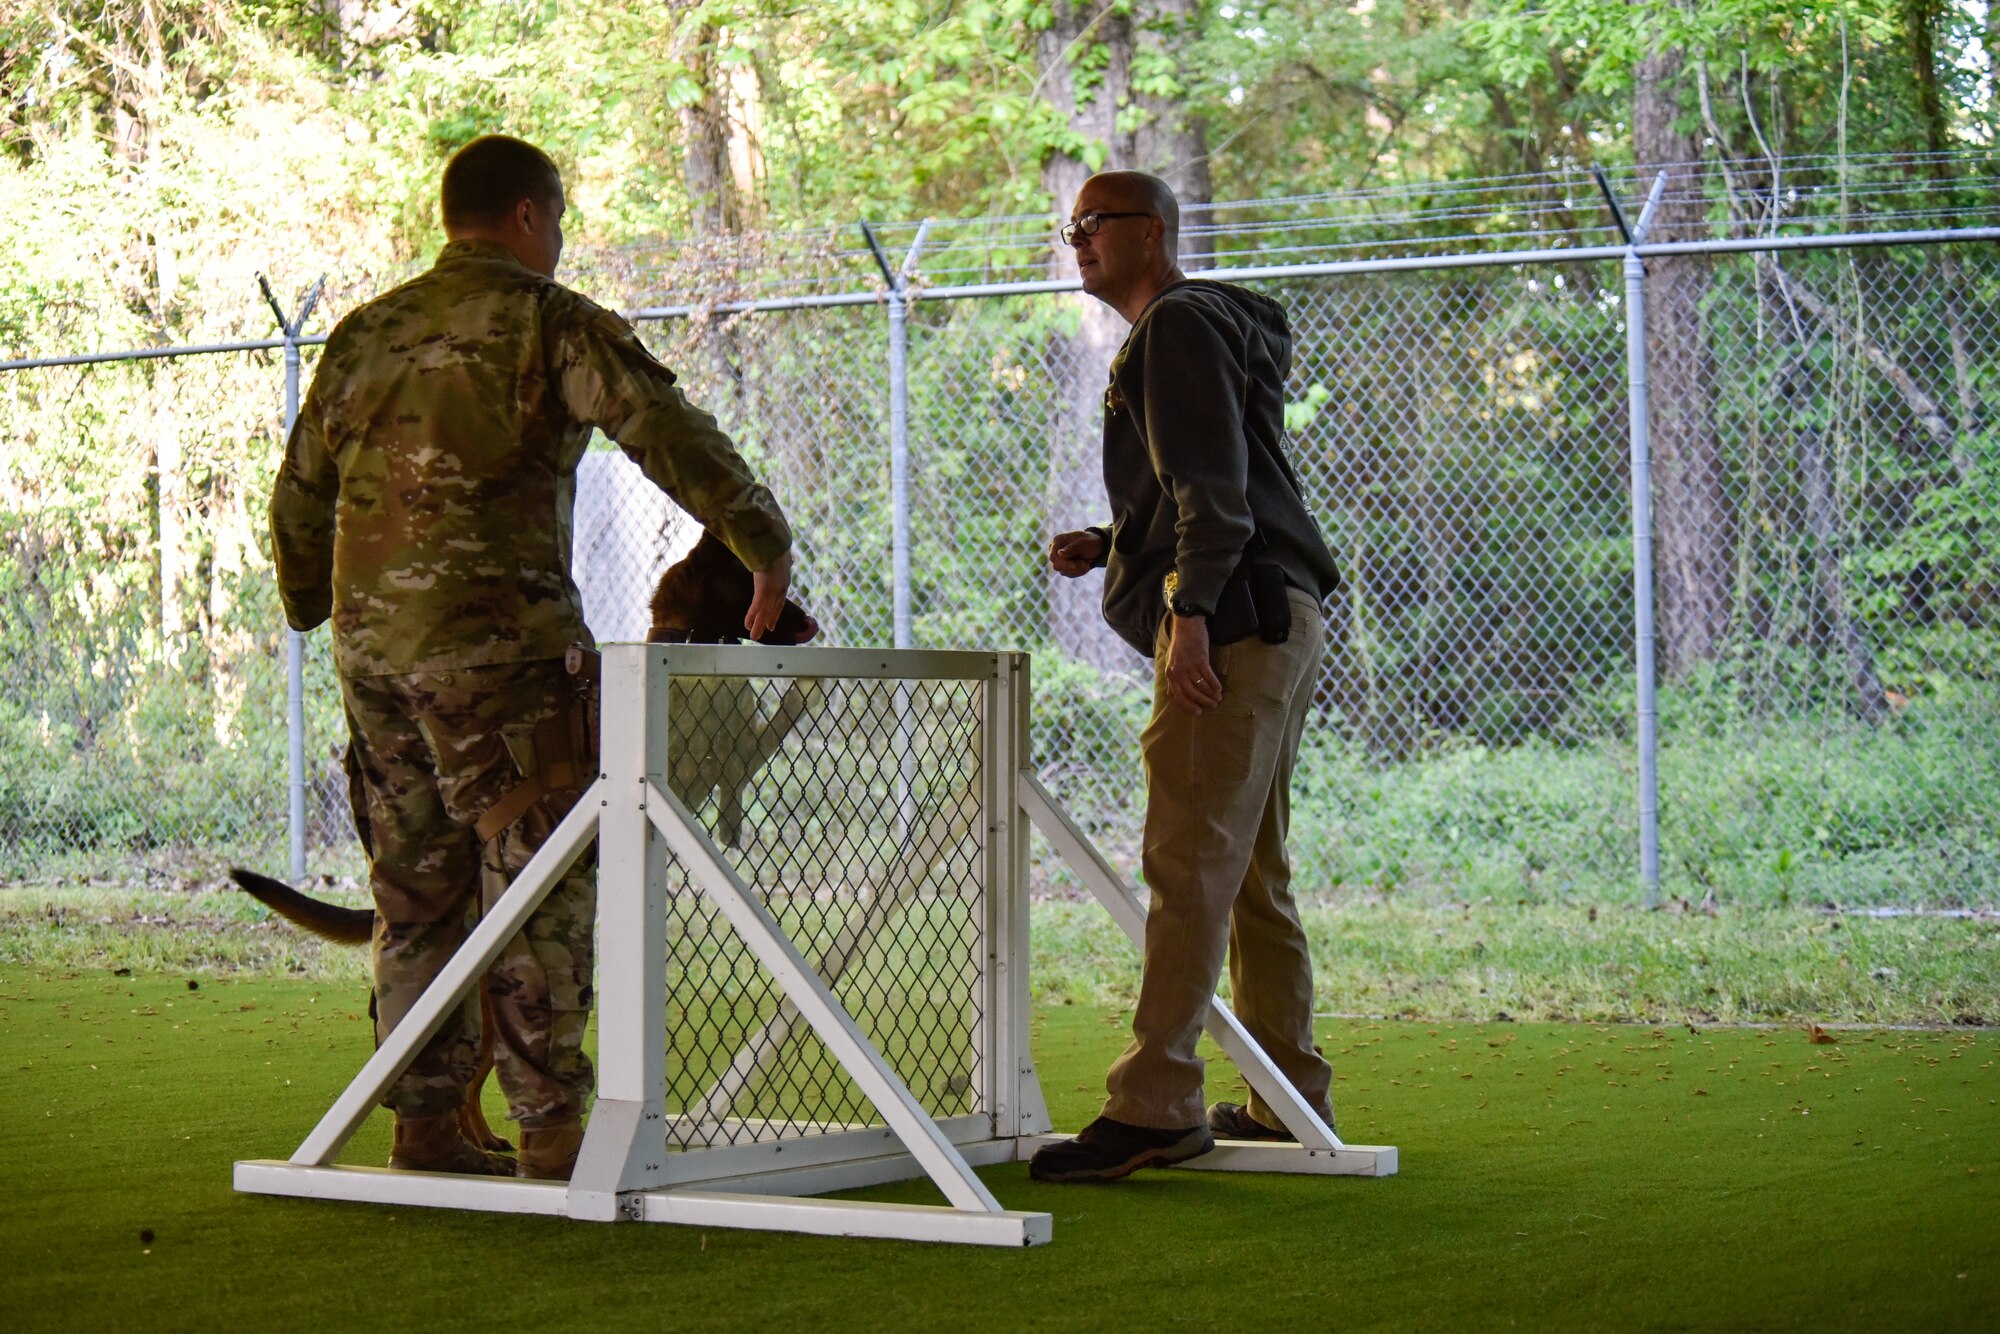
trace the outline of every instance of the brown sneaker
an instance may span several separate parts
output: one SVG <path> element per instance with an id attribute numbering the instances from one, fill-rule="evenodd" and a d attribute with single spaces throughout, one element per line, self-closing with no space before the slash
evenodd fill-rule
<path id="1" fill-rule="evenodd" d="M 397 1170 L 503 1176 L 514 1175 L 514 1165 L 511 1160 L 479 1148 L 466 1140 L 460 1132 L 457 1111 L 415 1118 L 396 1114 L 393 1146 L 389 1166 Z"/>
<path id="2" fill-rule="evenodd" d="M 523 1179 L 568 1180 L 572 1175 L 583 1139 L 584 1129 L 580 1118 L 572 1117 L 541 1127 L 523 1127 L 516 1175 Z"/>
<path id="3" fill-rule="evenodd" d="M 1219 1102 L 1210 1109 L 1207 1124 L 1218 1139 L 1237 1141 L 1295 1142 L 1297 1137 L 1287 1129 L 1269 1126 L 1254 1118 L 1245 1106 L 1228 1102 Z M 1335 1121 L 1329 1111 L 1321 1113 L 1322 1119 L 1330 1129 Z"/>
<path id="4" fill-rule="evenodd" d="M 1196 1157 L 1214 1148 L 1214 1140 L 1206 1125 L 1177 1130 L 1136 1126 L 1100 1116 L 1070 1140 L 1043 1146 L 1030 1157 L 1030 1177 L 1049 1182 L 1102 1182 L 1120 1179 L 1143 1167 L 1170 1166 Z"/>

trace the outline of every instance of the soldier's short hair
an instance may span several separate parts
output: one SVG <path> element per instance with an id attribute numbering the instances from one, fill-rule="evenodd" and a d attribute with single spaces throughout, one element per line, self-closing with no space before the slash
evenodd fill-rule
<path id="1" fill-rule="evenodd" d="M 561 191 L 560 171 L 551 157 L 538 147 L 516 138 L 499 134 L 481 136 L 464 145 L 449 160 L 443 174 L 441 192 L 443 222 L 447 228 L 497 223 L 523 199 L 548 200 Z"/>

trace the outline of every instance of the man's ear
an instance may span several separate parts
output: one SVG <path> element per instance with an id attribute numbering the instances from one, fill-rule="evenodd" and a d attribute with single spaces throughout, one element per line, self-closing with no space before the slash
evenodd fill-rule
<path id="1" fill-rule="evenodd" d="M 525 196 L 517 202 L 513 211 L 513 218 L 517 231 L 524 235 L 536 235 L 535 202 L 530 198 Z"/>

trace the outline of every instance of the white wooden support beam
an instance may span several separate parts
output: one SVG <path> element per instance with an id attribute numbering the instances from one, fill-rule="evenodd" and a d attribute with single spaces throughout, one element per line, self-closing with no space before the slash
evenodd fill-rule
<path id="1" fill-rule="evenodd" d="M 996 676 L 985 687 L 982 735 L 986 783 L 984 845 L 985 906 L 982 1013 L 985 1036 L 983 1072 L 994 1135 L 1004 1138 L 1040 1133 L 1053 1128 L 1032 1057 L 1028 872 L 1031 839 L 1029 823 L 1020 801 L 1015 774 L 1029 752 L 1029 656 L 1012 652 L 995 655 Z"/>
<path id="2" fill-rule="evenodd" d="M 666 1028 L 666 849 L 654 834 L 644 807 L 656 781 L 662 787 L 669 749 L 669 690 L 649 688 L 648 650 L 643 644 L 608 645 L 601 664 L 602 716 L 617 723 L 602 729 L 599 792 L 598 964 L 597 991 L 598 1028 L 597 1093 L 569 1188 L 568 1213 L 574 1218 L 611 1223 L 620 1217 L 619 1192 L 663 1184 L 667 1163 L 664 1111 Z"/>
<path id="3" fill-rule="evenodd" d="M 1063 810 L 1030 768 L 1019 770 L 1020 800 L 1029 815 L 1136 945 L 1143 949 L 1147 911 L 1135 890 L 1107 862 Z M 1303 1147 L 1326 1153 L 1347 1147 L 1305 1101 L 1224 1003 L 1211 997 L 1204 1028 Z"/>
<path id="4" fill-rule="evenodd" d="M 850 1236 L 1010 1247 L 1046 1244 L 1052 1235 L 1051 1215 L 1001 1210 L 972 1212 L 947 1207 L 680 1190 L 641 1192 L 632 1198 L 642 1220 L 706 1227 L 773 1230 L 831 1236 Z"/>
<path id="5" fill-rule="evenodd" d="M 808 1199 L 813 1192 L 864 1187 L 922 1174 L 911 1155 L 894 1154 L 709 1184 L 703 1189 L 647 1190 L 624 1195 L 620 1216 L 643 1221 L 715 1228 L 749 1229 L 1011 1247 L 1041 1245 L 1051 1240 L 1051 1215 L 1028 1211 L 969 1212 L 945 1206 Z M 564 1183 L 438 1173 L 415 1173 L 360 1166 L 305 1167 L 273 1159 L 237 1162 L 232 1183 L 238 1192 L 399 1207 L 447 1208 L 494 1213 L 567 1215 L 568 1192 Z M 984 1163 L 1012 1159 L 1014 1145 L 989 1142 L 970 1147 Z"/>
<path id="6" fill-rule="evenodd" d="M 395 1206 L 448 1208 L 507 1213 L 561 1215 L 566 1212 L 566 1183 L 500 1177 L 402 1171 L 369 1166 L 307 1166 L 273 1160 L 244 1160 L 234 1164 L 233 1186 L 239 1192 Z"/>
<path id="7" fill-rule="evenodd" d="M 1219 1140 L 1210 1152 L 1175 1165 L 1175 1170 L 1376 1177 L 1394 1175 L 1398 1167 L 1398 1150 L 1392 1146 L 1346 1145 L 1330 1150 L 1280 1142 Z M 1044 1145 L 1064 1142 L 1064 1135 L 1026 1136 L 1019 1141 L 1018 1155 L 1023 1161 Z"/>
<path id="8" fill-rule="evenodd" d="M 669 1189 L 794 1196 L 808 1196 L 859 1189 L 924 1177 L 924 1167 L 892 1138 L 877 1141 L 885 1147 L 871 1155 L 854 1151 L 825 1157 L 819 1162 L 805 1161 L 782 1165 L 797 1154 L 769 1155 L 764 1163 L 728 1173 L 677 1181 Z M 959 1153 L 972 1167 L 987 1167 L 1014 1162 L 1018 1152 L 1015 1141 L 973 1139 L 955 1142 Z M 704 1153 L 690 1153 L 682 1157 L 697 1159 L 708 1156 Z M 797 1149 L 802 1141 L 793 1138 L 790 1148 Z"/>

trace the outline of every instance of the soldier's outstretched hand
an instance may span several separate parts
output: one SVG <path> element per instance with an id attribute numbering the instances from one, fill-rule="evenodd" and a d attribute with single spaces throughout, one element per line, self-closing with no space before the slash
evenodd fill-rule
<path id="1" fill-rule="evenodd" d="M 753 595 L 744 623 L 748 638 L 754 641 L 774 629 L 784 609 L 793 562 L 789 551 L 763 568 L 753 572 Z"/>

